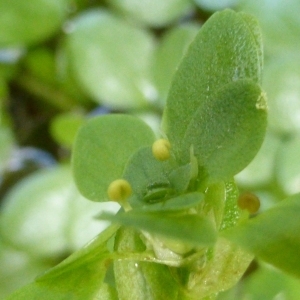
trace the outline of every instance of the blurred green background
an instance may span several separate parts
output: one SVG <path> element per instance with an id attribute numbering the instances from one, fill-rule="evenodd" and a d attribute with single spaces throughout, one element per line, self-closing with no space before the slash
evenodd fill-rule
<path id="1" fill-rule="evenodd" d="M 242 192 L 251 190 L 261 198 L 261 211 L 265 210 L 286 197 L 300 191 L 300 0 L 294 0 L 162 0 L 30 0 L 0 0 L 0 272 L 0 299 L 33 279 L 36 275 L 53 266 L 90 240 L 108 224 L 94 220 L 93 216 L 104 208 L 116 212 L 118 205 L 91 202 L 81 197 L 74 185 L 70 168 L 70 160 L 73 140 L 79 126 L 89 117 L 109 113 L 126 113 L 138 116 L 147 122 L 159 136 L 160 132 L 160 120 L 172 75 L 189 44 L 203 23 L 216 11 L 228 8 L 253 14 L 259 21 L 263 32 L 265 60 L 263 87 L 267 93 L 269 102 L 269 125 L 266 139 L 259 153 L 251 164 L 235 177 Z M 300 299 L 300 280 L 288 276 L 269 266 L 255 260 L 238 286 L 219 295 L 219 300 L 283 300 Z"/>

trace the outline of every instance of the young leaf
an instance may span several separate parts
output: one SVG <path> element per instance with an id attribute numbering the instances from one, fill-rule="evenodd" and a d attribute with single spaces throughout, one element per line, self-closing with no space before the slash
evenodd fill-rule
<path id="1" fill-rule="evenodd" d="M 152 144 L 154 140 L 154 133 L 144 122 L 137 118 L 127 115 L 109 115 L 94 118 L 88 121 L 79 131 L 75 142 L 73 154 L 73 165 L 75 181 L 81 193 L 87 198 L 94 201 L 107 201 L 107 189 L 110 183 L 115 180 L 122 177 L 122 174 L 127 161 L 131 155 L 141 147 Z"/>
<path id="2" fill-rule="evenodd" d="M 191 176 L 191 167 L 190 163 L 179 167 L 177 167 L 172 159 L 163 162 L 158 160 L 154 157 L 150 147 L 146 147 L 139 150 L 131 156 L 125 168 L 123 176 L 131 184 L 134 194 L 129 203 L 134 206 L 140 206 L 146 203 L 153 203 L 157 201 L 162 200 L 171 196 L 174 194 L 179 194 L 183 192 L 187 189 Z"/>
<path id="3" fill-rule="evenodd" d="M 176 296 L 178 292 L 178 286 L 170 272 L 169 268 L 165 265 L 149 262 L 145 262 L 119 259 L 114 261 L 114 270 L 115 278 L 119 299 L 149 300 L 148 299 L 158 300 L 162 299 L 171 300 L 177 299 Z M 145 251 L 145 246 L 141 239 L 139 234 L 135 230 L 127 228 L 121 228 L 117 233 L 115 241 L 115 250 L 120 253 L 130 253 Z"/>
<path id="4" fill-rule="evenodd" d="M 194 214 L 182 214 L 166 213 L 166 211 L 162 211 L 150 212 L 136 209 L 128 212 L 115 215 L 104 213 L 100 216 L 101 219 L 108 220 L 127 226 L 133 227 L 139 230 L 144 230 L 167 238 L 185 242 L 192 245 L 203 246 L 209 246 L 213 245 L 216 239 L 216 234 L 214 225 L 208 218 Z"/>
<path id="5" fill-rule="evenodd" d="M 224 230 L 221 235 L 256 255 L 267 262 L 272 264 L 277 267 L 296 276 L 300 277 L 300 258 L 299 254 L 300 244 L 300 237 L 299 233 L 300 229 L 300 221 L 299 217 L 300 211 L 300 193 L 288 198 L 269 210 L 254 218 L 237 226 L 227 230 Z"/>
<path id="6" fill-rule="evenodd" d="M 185 135 L 183 137 L 175 150 L 179 149 L 178 156 L 186 163 L 189 159 L 189 149 L 193 144 L 194 154 L 198 160 L 198 164 L 204 168 L 209 177 L 215 180 L 227 180 L 247 166 L 253 158 L 259 149 L 263 141 L 267 122 L 266 101 L 265 96 L 258 85 L 248 80 L 239 80 L 226 86 L 219 90 L 208 100 L 203 101 L 204 105 L 199 107 L 186 127 Z"/>
<path id="7" fill-rule="evenodd" d="M 230 161 L 231 167 L 222 165 L 226 162 L 229 149 L 225 144 L 236 140 L 237 136 L 231 133 L 235 126 L 239 127 L 238 121 L 244 121 L 238 117 L 240 108 L 243 114 L 251 107 L 251 114 L 253 113 L 260 93 L 254 84 L 261 81 L 262 56 L 261 47 L 261 37 L 255 21 L 249 16 L 228 10 L 215 14 L 205 23 L 184 57 L 174 78 L 171 86 L 163 119 L 163 127 L 178 160 L 184 163 L 189 159 L 189 150 L 193 143 L 196 156 L 200 163 L 208 168 L 209 175 L 221 178 L 234 175 L 231 174 L 242 168 L 252 159 L 258 148 L 262 134 L 259 133 L 265 125 L 264 120 L 254 113 L 255 120 L 257 117 L 260 128 L 255 131 L 254 138 L 258 132 L 258 137 L 254 142 L 254 146 L 249 148 L 249 152 L 242 161 L 237 160 L 237 163 Z M 232 83 L 242 79 L 253 81 L 252 86 L 250 82 L 245 86 L 241 83 L 236 86 Z M 219 151 L 215 151 L 217 146 L 224 148 L 222 155 L 218 156 Z M 256 125 L 256 121 L 252 124 L 247 123 L 251 121 L 247 118 L 245 127 Z M 233 145 L 235 151 L 241 151 L 241 145 Z M 218 160 L 214 162 L 215 157 L 209 158 L 213 151 Z M 222 123 L 229 123 L 231 127 L 223 127 Z M 226 109 L 226 113 L 230 112 L 229 117 L 223 113 L 222 109 Z M 217 175 L 216 165 L 218 170 L 225 169 Z M 262 108 L 258 115 L 264 115 Z M 223 104 L 219 111 L 216 106 Z M 247 109 L 241 108 L 246 103 Z M 216 129 L 216 136 L 212 135 Z M 232 94 L 229 89 L 233 89 Z"/>
<path id="8" fill-rule="evenodd" d="M 7 298 L 7 300 L 17 300 L 40 299 L 51 300 L 55 299 L 60 300 L 68 299 L 79 300 L 93 300 L 102 287 L 104 277 L 108 266 L 110 262 L 109 253 L 106 246 L 107 241 L 115 232 L 118 228 L 118 226 L 111 226 L 104 231 L 91 243 L 84 248 L 73 254 L 60 264 L 46 272 L 45 274 L 37 278 L 36 281 L 20 289 Z M 110 300 L 115 298 L 110 297 L 110 293 L 108 293 L 108 297 L 104 300 Z"/>
<path id="9" fill-rule="evenodd" d="M 192 193 L 189 193 L 185 194 L 169 199 L 165 201 L 143 206 L 141 210 L 148 211 L 157 211 L 155 212 L 163 211 L 168 212 L 184 210 L 194 207 L 198 205 L 203 201 L 204 197 L 204 195 L 200 193 L 196 192 Z"/>

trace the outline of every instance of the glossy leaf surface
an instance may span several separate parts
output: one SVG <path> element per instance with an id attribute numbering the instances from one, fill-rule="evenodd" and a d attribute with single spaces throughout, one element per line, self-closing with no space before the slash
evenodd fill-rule
<path id="1" fill-rule="evenodd" d="M 127 115 L 108 115 L 90 119 L 79 131 L 75 142 L 73 156 L 73 165 L 75 180 L 80 192 L 87 198 L 94 201 L 107 201 L 107 188 L 111 182 L 122 177 L 122 174 L 128 159 L 132 154 L 140 148 L 151 144 L 154 140 L 154 135 L 152 131 L 144 122 L 137 118 Z"/>
<path id="2" fill-rule="evenodd" d="M 296 276 L 300 277 L 300 260 L 299 256 L 300 240 L 299 236 L 300 224 L 299 213 L 300 215 L 300 193 L 284 200 L 279 204 L 258 216 L 231 229 L 224 231 L 222 235 L 237 244 L 256 255 L 267 262 L 283 270 Z"/>

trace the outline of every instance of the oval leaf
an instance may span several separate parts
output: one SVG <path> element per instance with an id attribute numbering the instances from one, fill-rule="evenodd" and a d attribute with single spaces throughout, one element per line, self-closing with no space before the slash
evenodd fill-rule
<path id="1" fill-rule="evenodd" d="M 216 147 L 213 131 L 209 131 L 210 137 L 206 136 L 205 140 L 202 140 L 201 135 L 197 128 L 188 128 L 194 118 L 195 113 L 201 115 L 200 110 L 204 109 L 221 89 L 227 85 L 240 79 L 249 79 L 256 83 L 260 83 L 261 79 L 262 59 L 261 36 L 255 20 L 249 16 L 241 13 L 236 13 L 226 9 L 225 11 L 214 14 L 204 25 L 189 48 L 181 63 L 177 72 L 174 77 L 169 93 L 163 119 L 163 127 L 174 150 L 179 152 L 183 148 L 184 154 L 175 153 L 178 159 L 184 162 L 189 155 L 190 144 L 185 143 L 197 140 L 200 145 L 200 150 L 210 146 Z M 207 116 L 209 120 L 208 127 L 212 121 L 211 130 L 223 130 L 217 126 L 225 121 L 216 123 L 213 119 Z M 191 136 L 186 134 L 188 130 L 192 130 Z M 241 166 L 235 166 L 231 169 L 239 169 Z M 203 160 L 202 154 L 198 157 Z M 234 170 L 228 170 L 230 174 Z M 209 172 L 215 173 L 212 169 Z M 237 96 L 237 92 L 232 96 Z M 202 126 L 199 130 L 204 130 Z M 198 117 L 197 121 L 201 122 Z M 232 105 L 231 101 L 228 105 Z"/>
<path id="2" fill-rule="evenodd" d="M 206 174 L 211 178 L 215 180 L 227 180 L 247 166 L 257 153 L 263 141 L 267 123 L 267 108 L 265 95 L 257 84 L 247 80 L 240 80 L 227 85 L 216 93 L 212 98 L 202 102 L 203 103 L 193 115 L 191 119 L 187 124 L 185 133 L 181 141 L 177 143 L 175 155 L 185 163 L 189 161 L 191 146 L 194 150 L 194 154 L 198 160 L 199 166 L 204 168 Z"/>
<path id="3" fill-rule="evenodd" d="M 154 134 L 150 128 L 140 119 L 127 115 L 108 115 L 90 119 L 79 131 L 74 145 L 73 158 L 73 166 L 75 181 L 81 193 L 87 198 L 94 201 L 107 201 L 107 188 L 112 181 L 121 178 L 125 166 L 130 156 L 141 147 L 152 144 L 154 140 Z"/>

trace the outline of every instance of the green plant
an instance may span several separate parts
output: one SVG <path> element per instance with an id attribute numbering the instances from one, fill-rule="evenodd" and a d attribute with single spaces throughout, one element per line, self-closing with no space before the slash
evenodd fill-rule
<path id="1" fill-rule="evenodd" d="M 91 119 L 79 131 L 73 152 L 73 165 L 75 180 L 80 191 L 86 198 L 96 201 L 107 201 L 109 196 L 123 206 L 117 214 L 100 213 L 99 218 L 114 222 L 89 244 L 40 277 L 36 281 L 13 294 L 7 299 L 214 299 L 219 292 L 234 285 L 245 271 L 254 255 L 298 277 L 300 269 L 298 255 L 299 239 L 297 235 L 299 206 L 299 196 L 294 196 L 258 216 L 249 219 L 249 211 L 253 214 L 252 204 L 255 199 L 249 197 L 238 208 L 238 192 L 233 177 L 251 161 L 261 146 L 265 134 L 267 108 L 265 94 L 261 89 L 262 55 L 261 37 L 256 21 L 249 15 L 227 10 L 214 15 L 202 28 L 184 57 L 173 79 L 164 112 L 162 127 L 164 137 L 157 142 L 151 129 L 140 120 L 128 115 L 110 115 Z M 278 219 L 285 225 L 278 227 Z"/>

